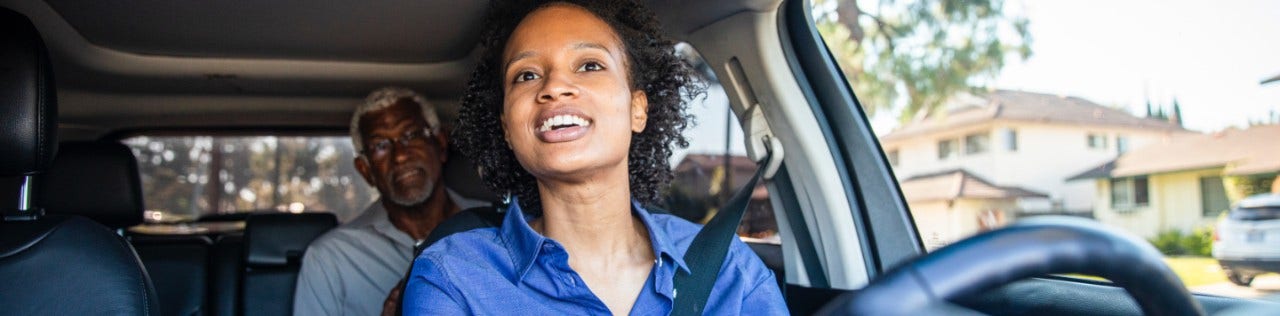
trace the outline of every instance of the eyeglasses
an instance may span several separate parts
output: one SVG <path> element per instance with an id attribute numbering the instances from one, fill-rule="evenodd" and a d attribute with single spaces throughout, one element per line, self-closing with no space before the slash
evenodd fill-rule
<path id="1" fill-rule="evenodd" d="M 434 137 L 435 131 L 429 127 L 425 127 L 420 129 L 412 129 L 406 132 L 395 141 L 402 147 L 407 147 L 411 145 L 420 146 L 425 145 L 430 138 Z M 370 140 L 364 149 L 364 154 L 371 158 L 378 159 L 384 158 L 391 152 L 393 145 L 392 139 L 381 137 L 376 137 Z"/>

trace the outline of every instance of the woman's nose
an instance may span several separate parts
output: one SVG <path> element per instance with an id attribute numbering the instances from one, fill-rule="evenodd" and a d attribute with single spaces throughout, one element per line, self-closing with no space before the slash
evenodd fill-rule
<path id="1" fill-rule="evenodd" d="M 542 90 L 539 95 L 538 101 L 543 102 L 550 102 L 565 97 L 575 97 L 579 92 L 577 86 L 571 80 L 569 74 L 550 74 L 546 79 Z"/>

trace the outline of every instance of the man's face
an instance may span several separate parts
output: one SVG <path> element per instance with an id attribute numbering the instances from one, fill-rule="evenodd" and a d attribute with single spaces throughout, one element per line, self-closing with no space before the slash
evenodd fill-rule
<path id="1" fill-rule="evenodd" d="M 368 183 L 376 187 L 382 196 L 401 206 L 411 206 L 420 204 L 430 198 L 440 181 L 442 165 L 447 158 L 445 149 L 446 140 L 443 133 L 434 132 L 422 116 L 419 106 L 410 99 L 402 99 L 391 106 L 377 111 L 369 112 L 360 117 L 360 130 L 365 148 L 357 148 L 363 155 L 355 159 L 356 168 Z"/>

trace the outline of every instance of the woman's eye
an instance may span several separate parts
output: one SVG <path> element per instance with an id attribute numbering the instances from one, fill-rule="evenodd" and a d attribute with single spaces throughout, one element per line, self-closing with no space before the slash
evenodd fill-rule
<path id="1" fill-rule="evenodd" d="M 514 82 L 523 82 L 525 81 L 538 79 L 539 77 L 538 75 L 532 72 L 526 71 L 517 74 L 515 78 Z"/>
<path id="2" fill-rule="evenodd" d="M 605 68 L 600 63 L 592 61 L 593 62 L 587 62 L 583 64 L 579 68 L 577 71 L 581 72 L 588 71 L 597 71 L 602 70 Z"/>

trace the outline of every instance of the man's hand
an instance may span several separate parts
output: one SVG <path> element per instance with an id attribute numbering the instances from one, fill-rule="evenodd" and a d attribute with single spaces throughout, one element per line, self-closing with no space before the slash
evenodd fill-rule
<path id="1" fill-rule="evenodd" d="M 388 297 L 384 300 L 383 309 L 381 315 L 384 316 L 388 316 L 401 315 L 400 307 L 401 305 L 402 294 L 406 284 L 407 278 L 401 281 L 389 292 Z"/>

